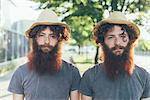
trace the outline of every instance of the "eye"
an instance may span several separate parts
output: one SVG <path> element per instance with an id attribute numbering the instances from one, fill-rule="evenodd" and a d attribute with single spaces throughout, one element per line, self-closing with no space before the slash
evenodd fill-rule
<path id="1" fill-rule="evenodd" d="M 108 36 L 105 38 L 109 39 L 113 39 L 113 36 Z"/>
<path id="2" fill-rule="evenodd" d="M 55 35 L 51 35 L 48 37 L 55 39 L 58 37 Z"/>
<path id="3" fill-rule="evenodd" d="M 125 34 L 121 34 L 120 37 L 124 38 L 128 35 Z"/>
<path id="4" fill-rule="evenodd" d="M 43 35 L 45 34 L 39 34 L 36 36 L 41 37 L 45 36 Z"/>

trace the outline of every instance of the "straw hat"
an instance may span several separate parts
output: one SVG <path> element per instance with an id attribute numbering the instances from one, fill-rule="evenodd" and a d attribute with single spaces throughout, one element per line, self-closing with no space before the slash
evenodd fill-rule
<path id="1" fill-rule="evenodd" d="M 138 37 L 139 37 L 140 33 L 140 30 L 138 26 L 131 21 L 129 21 L 123 13 L 118 11 L 115 11 L 109 14 L 111 15 L 107 18 L 99 22 L 98 23 L 94 28 L 94 30 L 92 31 L 96 32 L 98 28 L 100 28 L 103 24 L 107 23 L 118 24 L 126 24 L 135 31 Z"/>
<path id="2" fill-rule="evenodd" d="M 29 32 L 30 34 L 31 29 L 38 25 L 57 25 L 64 26 L 70 34 L 70 29 L 68 25 L 65 23 L 60 21 L 58 17 L 55 12 L 51 11 L 53 10 L 45 9 L 46 10 L 42 11 L 37 19 L 25 33 L 26 36 L 29 37 Z"/>

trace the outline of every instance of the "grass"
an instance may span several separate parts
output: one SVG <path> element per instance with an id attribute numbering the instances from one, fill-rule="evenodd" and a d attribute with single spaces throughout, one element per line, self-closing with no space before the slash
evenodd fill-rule
<path id="1" fill-rule="evenodd" d="M 93 58 L 94 53 L 93 55 L 86 54 L 82 54 L 80 55 L 76 53 L 72 53 L 66 52 L 62 55 L 65 57 L 72 57 L 72 59 L 75 64 L 75 65 L 79 70 L 81 74 L 81 75 L 88 69 L 94 66 L 94 56 Z"/>
<path id="2" fill-rule="evenodd" d="M 78 64 L 77 62 L 76 66 L 79 70 L 79 71 L 82 76 L 84 72 L 90 68 L 93 67 L 94 64 Z"/>
<path id="3" fill-rule="evenodd" d="M 15 69 L 16 65 L 12 62 L 11 63 L 3 65 L 0 66 L 0 76 L 4 75 L 9 72 Z"/>
<path id="4" fill-rule="evenodd" d="M 14 69 L 21 65 L 25 63 L 26 62 L 26 58 L 24 56 L 23 58 L 15 59 L 11 61 L 5 62 L 0 64 L 0 76 L 2 76 L 14 70 L 16 70 Z"/>

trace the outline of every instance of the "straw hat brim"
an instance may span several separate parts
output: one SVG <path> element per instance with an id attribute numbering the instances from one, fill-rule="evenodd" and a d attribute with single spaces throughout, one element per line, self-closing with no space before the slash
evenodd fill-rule
<path id="1" fill-rule="evenodd" d="M 138 37 L 140 36 L 140 30 L 138 26 L 132 22 L 124 20 L 110 20 L 106 19 L 108 20 L 103 20 L 99 22 L 98 23 L 95 27 L 95 29 L 100 28 L 103 24 L 107 23 L 116 24 L 126 24 L 135 31 Z"/>
<path id="2" fill-rule="evenodd" d="M 29 34 L 33 28 L 39 25 L 59 25 L 65 27 L 70 34 L 71 31 L 68 25 L 62 22 L 35 22 L 37 23 L 33 23 L 32 25 L 25 33 L 26 36 L 29 37 Z"/>

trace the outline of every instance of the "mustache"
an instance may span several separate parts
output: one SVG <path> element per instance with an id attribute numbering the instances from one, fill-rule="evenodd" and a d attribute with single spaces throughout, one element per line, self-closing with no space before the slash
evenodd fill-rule
<path id="1" fill-rule="evenodd" d="M 125 49 L 125 47 L 123 46 L 115 46 L 111 48 L 112 51 L 118 49 Z"/>
<path id="2" fill-rule="evenodd" d="M 51 49 L 55 47 L 51 45 L 39 45 L 39 48 L 46 47 Z"/>

